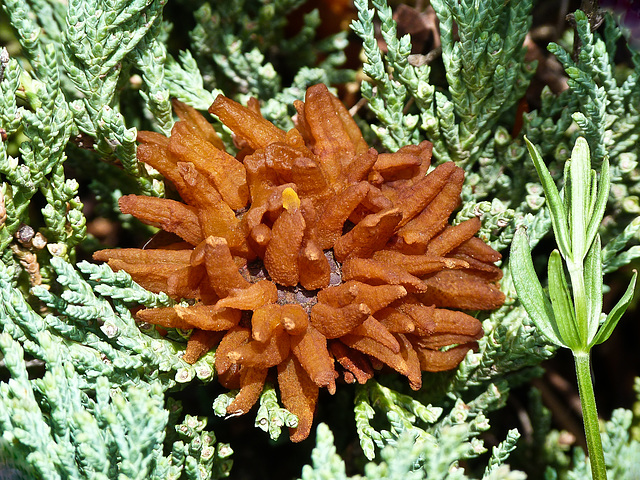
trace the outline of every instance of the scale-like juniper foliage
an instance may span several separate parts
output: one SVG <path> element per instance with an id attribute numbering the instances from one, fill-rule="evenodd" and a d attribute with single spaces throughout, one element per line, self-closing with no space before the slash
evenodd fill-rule
<path id="1" fill-rule="evenodd" d="M 137 128 L 169 134 L 174 124 L 170 99 L 176 98 L 204 112 L 221 92 L 245 105 L 250 97 L 258 97 L 262 114 L 282 129 L 291 129 L 292 101 L 302 99 L 307 86 L 324 82 L 332 88 L 359 78 L 343 66 L 349 31 L 319 39 L 315 33 L 322 20 L 317 10 L 298 12 L 303 0 L 203 2 L 191 13 L 192 2 L 71 0 L 67 2 L 5 0 L 2 5 L 16 40 L 0 53 L 0 360 L 0 474 L 21 478 L 221 478 L 230 474 L 232 450 L 247 446 L 220 443 L 212 431 L 236 392 L 220 395 L 201 418 L 183 414 L 174 392 L 216 382 L 213 351 L 191 366 L 179 358 L 191 331 L 161 331 L 135 321 L 135 308 L 173 306 L 170 296 L 147 292 L 123 272 L 76 260 L 78 245 L 97 245 L 87 233 L 86 204 L 128 228 L 136 223 L 117 212 L 117 198 L 126 193 L 171 197 L 176 194 L 157 172 L 137 160 Z M 388 151 L 427 139 L 434 144 L 434 165 L 451 159 L 467 171 L 461 206 L 450 222 L 454 225 L 478 216 L 483 222 L 478 235 L 497 250 L 507 251 L 518 225 L 526 225 L 532 247 L 550 234 L 551 222 L 535 170 L 527 155 L 523 135 L 537 145 L 555 180 L 559 180 L 576 137 L 587 138 L 597 166 L 608 155 L 612 174 L 610 201 L 601 231 L 603 272 L 613 272 L 640 256 L 637 240 L 640 228 L 640 177 L 637 166 L 640 131 L 640 53 L 630 49 L 628 66 L 616 64 L 617 49 L 626 47 L 615 19 L 607 16 L 602 27 L 592 32 L 585 14 L 574 13 L 581 47 L 576 53 L 554 44 L 548 47 L 565 68 L 569 89 L 557 95 L 545 88 L 538 108 L 523 115 L 522 129 L 514 129 L 514 118 L 537 65 L 526 61 L 523 43 L 531 24 L 532 1 L 431 0 L 440 25 L 442 84 L 432 84 L 432 65 L 411 58 L 412 38 L 399 35 L 392 9 L 385 0 L 356 0 L 352 29 L 363 50 L 361 94 L 367 103 L 369 127 Z M 485 335 L 454 372 L 424 373 L 422 391 L 412 392 L 393 374 L 357 387 L 354 400 L 354 431 L 369 462 L 363 472 L 367 479 L 525 478 L 508 463 L 534 456 L 549 478 L 585 478 L 588 474 L 583 451 L 576 448 L 571 466 L 535 392 L 530 407 L 535 441 L 529 442 L 512 429 L 491 448 L 480 437 L 492 428 L 486 417 L 504 407 L 511 389 L 543 373 L 540 364 L 555 352 L 531 323 L 517 297 L 508 267 L 500 286 L 508 299 L 502 308 L 481 316 Z M 632 427 L 640 422 L 637 413 L 619 409 L 604 426 L 605 457 L 611 478 L 636 478 L 640 443 Z M 318 425 L 315 450 L 301 473 L 302 479 L 347 478 L 346 468 L 327 425 Z M 267 382 L 261 395 L 253 434 L 279 438 L 282 428 L 296 426 L 297 418 L 282 407 L 272 382 Z M 167 9 L 178 9 L 193 22 L 171 24 Z M 322 408 L 330 413 L 338 404 L 328 397 Z M 228 148 L 234 144 L 230 135 L 217 125 Z M 176 52 L 173 37 L 185 40 Z"/>

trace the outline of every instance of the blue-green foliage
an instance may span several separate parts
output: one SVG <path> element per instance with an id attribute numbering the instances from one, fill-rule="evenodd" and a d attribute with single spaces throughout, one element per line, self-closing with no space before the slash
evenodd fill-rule
<path id="1" fill-rule="evenodd" d="M 434 143 L 434 155 L 441 160 L 454 160 L 462 166 L 469 167 L 479 160 L 485 144 L 493 135 L 494 128 L 501 115 L 516 104 L 527 88 L 534 66 L 525 64 L 523 41 L 531 21 L 530 15 L 531 1 L 513 2 L 436 1 L 432 3 L 440 21 L 442 56 L 448 82 L 448 92 L 438 91 L 429 81 L 431 67 L 427 64 L 415 66 L 410 62 L 411 40 L 409 34 L 397 39 L 397 28 L 386 0 L 377 0 L 372 3 L 381 23 L 381 34 L 387 46 L 387 54 L 383 57 L 373 34 L 374 9 L 368 10 L 368 0 L 356 1 L 359 19 L 351 26 L 363 40 L 366 58 L 363 72 L 371 78 L 371 83 L 362 84 L 363 96 L 369 100 L 371 108 L 383 126 L 375 130 L 387 148 L 396 148 L 424 136 Z M 410 97 L 418 108 L 417 114 L 403 114 Z M 457 24 L 459 41 L 453 38 L 453 23 Z"/>
<path id="2" fill-rule="evenodd" d="M 180 360 L 187 332 L 171 331 L 164 338 L 152 327 L 137 324 L 129 308 L 173 305 L 171 298 L 146 292 L 125 273 L 85 262 L 75 264 L 75 247 L 88 236 L 80 193 L 88 186 L 111 214 L 122 191 L 164 196 L 162 178 L 135 159 L 137 127 L 169 133 L 173 124 L 170 101 L 173 96 L 203 111 L 223 92 L 244 103 L 249 96 L 259 97 L 264 116 L 284 128 L 291 128 L 292 100 L 303 98 L 306 87 L 319 81 L 333 85 L 354 79 L 353 71 L 342 70 L 347 32 L 318 40 L 315 33 L 321 19 L 315 10 L 303 15 L 297 30 L 288 24 L 303 0 L 198 2 L 189 44 L 174 56 L 169 34 L 188 35 L 163 17 L 164 0 L 72 0 L 65 2 L 5 0 L 2 4 L 23 50 L 11 58 L 0 52 L 0 125 L 8 139 L 0 143 L 0 373 L 9 380 L 0 382 L 0 475 L 46 478 L 220 478 L 229 474 L 231 447 L 218 442 L 203 418 L 182 415 L 170 392 L 215 379 L 213 352 L 191 366 Z M 613 175 L 610 214 L 601 234 L 609 240 L 603 252 L 603 270 L 611 273 L 640 255 L 640 247 L 626 247 L 638 237 L 640 180 L 638 168 L 640 58 L 635 51 L 624 71 L 613 61 L 620 32 L 610 17 L 601 32 L 591 32 L 583 15 L 575 13 L 582 48 L 575 62 L 560 46 L 551 47 L 569 75 L 569 90 L 557 95 L 544 90 L 540 108 L 524 115 L 522 132 L 514 131 L 514 116 L 536 67 L 524 59 L 523 41 L 531 23 L 532 1 L 432 0 L 440 22 L 442 51 L 438 66 L 411 58 L 411 37 L 398 38 L 393 12 L 385 0 L 356 0 L 358 18 L 352 25 L 364 48 L 362 95 L 374 116 L 370 127 L 389 150 L 425 139 L 434 143 L 434 163 L 453 159 L 468 172 L 455 223 L 479 215 L 484 223 L 479 236 L 500 251 L 509 245 L 517 224 L 527 225 L 532 247 L 548 234 L 551 224 L 534 168 L 526 158 L 523 135 L 539 146 L 557 181 L 576 135 L 586 136 L 598 161 L 609 154 Z M 356 429 L 364 453 L 371 461 L 363 470 L 367 479 L 522 479 L 524 474 L 509 469 L 509 455 L 524 442 L 513 429 L 489 452 L 480 436 L 491 428 L 486 416 L 504 406 L 510 390 L 541 374 L 540 363 L 554 352 L 531 324 L 517 298 L 507 268 L 501 286 L 507 297 L 505 306 L 483 318 L 484 336 L 455 372 L 425 373 L 421 392 L 410 392 L 394 376 L 356 388 L 354 411 Z M 539 401 L 532 408 L 534 431 L 549 478 L 586 478 L 585 463 L 577 450 L 572 471 Z M 611 478 L 631 478 L 639 441 L 628 433 L 639 417 L 620 410 L 605 427 Z M 346 467 L 336 450 L 330 430 L 321 423 L 311 462 L 302 472 L 302 479 L 346 478 Z M 273 439 L 298 420 L 280 406 L 275 389 L 268 383 L 261 396 L 255 424 Z M 20 243 L 14 237 L 24 223 L 46 236 L 46 249 Z M 223 413 L 235 392 L 218 396 L 211 411 Z M 443 84 L 431 84 L 432 69 L 444 68 Z M 379 48 L 375 25 L 378 20 L 386 54 Z M 64 170 L 65 160 L 78 174 L 77 180 Z"/>
<path id="3" fill-rule="evenodd" d="M 631 424 L 638 421 L 630 410 L 623 409 L 616 409 L 613 413 L 611 419 L 605 423 L 602 435 L 602 441 L 608 478 L 624 480 L 631 480 L 640 477 L 640 465 L 637 460 L 640 456 L 640 442 L 631 436 Z M 577 480 L 590 477 L 591 473 L 589 463 L 582 449 L 575 449 L 573 456 L 573 468 L 566 473 L 566 480 Z"/>
<path id="4" fill-rule="evenodd" d="M 192 449 L 185 451 L 183 441 L 173 442 L 171 457 L 164 456 L 165 431 L 170 413 L 164 408 L 164 393 L 160 381 L 144 382 L 123 388 L 110 383 L 107 376 L 102 375 L 96 378 L 92 388 L 88 388 L 84 377 L 74 367 L 74 361 L 60 347 L 50 332 L 40 331 L 37 338 L 46 371 L 41 378 L 30 381 L 21 345 L 5 332 L 0 334 L 0 352 L 11 377 L 9 381 L 0 385 L 0 471 L 3 475 L 9 471 L 22 472 L 26 478 L 59 479 L 163 479 L 173 478 L 198 479 L 227 477 L 230 465 L 228 457 L 231 452 L 228 446 L 216 443 L 214 434 L 198 430 L 201 440 L 196 447 L 194 435 L 180 432 L 184 438 L 191 438 Z"/>
<path id="5" fill-rule="evenodd" d="M 458 466 L 458 460 L 477 456 L 482 450 L 481 443 L 467 444 L 469 436 L 465 424 L 444 428 L 444 435 L 438 439 L 431 436 L 419 436 L 407 431 L 401 434 L 393 446 L 384 447 L 380 452 L 380 461 L 368 463 L 364 469 L 364 478 L 368 480 L 380 479 L 391 480 L 422 480 L 451 479 L 466 480 L 473 477 L 467 476 L 464 468 Z M 312 465 L 307 465 L 303 468 L 301 480 L 311 480 L 332 479 L 341 480 L 354 479 L 363 477 L 347 477 L 344 463 L 336 452 L 331 431 L 325 424 L 320 424 L 317 429 L 317 443 L 312 455 Z M 527 477 L 522 472 L 510 471 L 508 465 L 501 464 L 506 453 L 513 449 L 519 435 L 513 430 L 504 442 L 494 449 L 487 468 L 481 478 L 485 480 L 523 480 Z"/>
<path id="6" fill-rule="evenodd" d="M 353 79 L 353 72 L 339 68 L 346 59 L 343 51 L 347 44 L 345 31 L 320 40 L 316 39 L 316 30 L 321 21 L 317 9 L 301 16 L 301 25 L 287 21 L 289 16 L 298 14 L 294 12 L 302 6 L 305 0 L 280 0 L 273 2 L 250 0 L 238 0 L 230 2 L 220 2 L 215 6 L 205 2 L 195 13 L 196 26 L 190 33 L 192 55 L 188 50 L 181 53 L 181 60 L 187 75 L 196 78 L 198 84 L 244 102 L 252 96 L 262 101 L 262 114 L 281 128 L 290 129 L 293 125 L 291 121 L 293 99 L 302 100 L 307 87 L 317 83 L 332 85 L 343 83 Z M 182 74 L 173 64 L 171 82 L 176 88 L 171 90 L 173 95 L 186 101 L 196 101 L 206 109 L 213 99 L 208 95 L 199 101 L 183 90 L 186 82 L 174 76 Z M 284 70 L 296 72 L 290 84 L 286 85 L 280 73 Z"/>

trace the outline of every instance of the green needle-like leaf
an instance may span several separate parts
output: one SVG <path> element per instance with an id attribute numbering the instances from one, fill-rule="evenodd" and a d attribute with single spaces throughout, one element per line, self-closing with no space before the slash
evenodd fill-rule
<path id="1" fill-rule="evenodd" d="M 581 262 L 584 258 L 590 246 L 586 244 L 587 228 L 587 222 L 589 222 L 591 189 L 590 184 L 591 176 L 589 147 L 587 142 L 583 137 L 579 137 L 576 141 L 575 145 L 572 151 L 570 173 L 571 191 L 571 195 L 569 199 L 570 207 L 570 216 L 571 220 L 569 227 L 571 234 L 571 245 L 572 255 L 571 259 L 575 262 Z"/>
<path id="2" fill-rule="evenodd" d="M 591 343 L 590 346 L 600 344 L 608 339 L 617 325 L 618 322 L 627 309 L 633 298 L 637 277 L 637 271 L 635 271 L 627 289 L 622 297 L 613 308 L 602 325 L 596 336 Z"/>
<path id="3" fill-rule="evenodd" d="M 589 218 L 593 218 L 592 217 L 596 209 L 597 198 L 598 190 L 598 185 L 597 174 L 595 170 L 591 168 L 590 173 L 590 187 L 589 204 L 588 202 L 589 208 Z"/>
<path id="4" fill-rule="evenodd" d="M 600 176 L 600 180 L 597 191 L 597 196 L 593 210 L 590 217 L 587 229 L 587 241 L 589 245 L 592 242 L 596 235 L 603 219 L 609 195 L 611 181 L 610 176 L 609 161 L 606 156 L 602 163 Z"/>
<path id="5" fill-rule="evenodd" d="M 580 345 L 580 334 L 576 324 L 575 312 L 569 288 L 566 279 L 561 256 L 558 250 L 554 250 L 549 257 L 548 268 L 549 293 L 552 304 L 555 322 L 555 326 L 560 335 L 563 344 L 569 348 L 573 349 Z"/>
<path id="6" fill-rule="evenodd" d="M 560 196 L 557 187 L 540 154 L 537 149 L 525 136 L 525 140 L 529 152 L 541 181 L 550 211 L 553 228 L 560 251 L 566 259 L 572 258 L 569 241 L 569 233 L 567 216 Z"/>
<path id="7" fill-rule="evenodd" d="M 588 343 L 591 343 L 598 330 L 600 317 L 602 310 L 602 298 L 603 294 L 602 290 L 603 280 L 601 254 L 601 245 L 600 236 L 597 234 L 586 256 L 584 268 L 584 282 L 587 301 L 588 323 L 587 329 L 588 331 Z"/>
<path id="8" fill-rule="evenodd" d="M 523 228 L 519 228 L 516 232 L 513 239 L 510 254 L 510 268 L 514 284 L 518 297 L 531 319 L 539 330 L 554 344 L 558 346 L 563 346 L 562 342 L 555 326 L 554 313 L 550 301 L 545 295 L 534 268 L 527 236 Z"/>

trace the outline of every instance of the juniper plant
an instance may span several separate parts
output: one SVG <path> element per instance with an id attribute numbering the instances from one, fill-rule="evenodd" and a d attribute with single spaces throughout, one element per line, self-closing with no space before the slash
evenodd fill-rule
<path id="1" fill-rule="evenodd" d="M 213 438 L 223 424 L 214 414 L 225 413 L 236 392 L 198 403 L 199 393 L 216 385 L 213 352 L 191 366 L 180 358 L 188 331 L 174 330 L 163 336 L 149 325 L 136 323 L 131 308 L 172 306 L 169 296 L 147 292 L 122 271 L 75 260 L 99 247 L 91 235 L 93 218 L 112 220 L 131 242 L 137 231 L 147 238 L 150 231 L 119 212 L 116 201 L 122 194 L 168 195 L 160 175 L 136 160 L 136 128 L 168 134 L 172 129 L 171 96 L 205 112 L 220 92 L 245 104 L 250 95 L 261 99 L 261 114 L 282 128 L 291 129 L 292 104 L 312 83 L 337 85 L 355 77 L 355 72 L 340 67 L 348 41 L 346 32 L 320 39 L 313 36 L 322 19 L 318 11 L 298 10 L 305 0 L 229 0 L 225 2 L 138 0 L 5 0 L 0 3 L 0 42 L 9 41 L 0 57 L 0 478 L 221 478 L 229 474 L 231 448 Z M 346 438 L 357 439 L 370 462 L 361 472 L 366 479 L 523 479 L 523 467 L 532 478 L 588 478 L 588 463 L 581 448 L 569 456 L 537 389 L 531 389 L 527 406 L 532 432 L 511 430 L 489 453 L 482 440 L 495 438 L 490 414 L 504 408 L 511 390 L 542 374 L 541 362 L 554 354 L 558 343 L 571 343 L 588 363 L 587 350 L 610 333 L 627 301 L 600 327 L 600 274 L 589 265 L 601 256 L 603 273 L 611 273 L 640 257 L 640 184 L 638 165 L 640 127 L 640 56 L 632 39 L 609 14 L 600 29 L 592 31 L 587 14 L 574 13 L 579 51 L 563 40 L 548 47 L 566 71 L 568 89 L 559 94 L 546 87 L 518 130 L 513 120 L 536 70 L 523 45 L 535 10 L 547 2 L 491 0 L 431 0 L 439 26 L 440 50 L 402 33 L 398 2 L 354 0 L 358 18 L 352 28 L 364 45 L 362 96 L 370 101 L 358 120 L 368 140 L 394 152 L 400 145 L 428 140 L 434 144 L 434 164 L 454 160 L 467 171 L 462 204 L 452 223 L 482 217 L 481 237 L 499 251 L 509 247 L 518 224 L 526 223 L 530 246 L 547 237 L 552 222 L 533 165 L 522 161 L 526 154 L 523 133 L 538 145 L 556 183 L 561 181 L 562 167 L 578 134 L 587 138 L 596 170 L 609 156 L 611 184 L 606 224 L 597 229 L 601 212 L 585 200 L 588 216 L 578 231 L 589 232 L 578 256 L 568 247 L 577 270 L 563 288 L 564 274 L 551 280 L 560 292 L 537 306 L 551 320 L 550 343 L 530 322 L 514 288 L 508 264 L 501 286 L 509 303 L 482 319 L 485 334 L 455 372 L 424 374 L 424 389 L 410 393 L 393 374 L 321 402 L 337 440 L 325 425 L 318 426 L 316 448 L 301 478 L 345 478 L 352 466 L 339 457 Z M 619 409 L 602 426 L 602 444 L 610 478 L 639 479 L 640 398 L 634 411 Z M 281 406 L 275 386 L 267 385 L 261 395 L 254 424 L 274 440 L 298 419 Z M 256 430 L 231 443 L 256 459 L 249 468 L 260 469 L 253 440 L 265 434 Z M 302 461 L 296 454 L 275 462 L 273 449 L 260 477 L 284 478 L 274 467 Z M 188 398 L 196 416 L 184 415 L 177 400 Z M 564 272 L 562 247 L 551 262 L 556 271 Z M 581 284 L 588 302 L 575 306 L 575 288 Z M 524 233 L 518 233 L 515 248 L 528 253 Z M 25 243 L 23 226 L 37 232 L 34 241 Z M 599 191 L 588 174 L 586 192 Z M 584 346 L 578 326 L 586 318 Z M 240 461 L 231 475 L 242 478 Z M 230 146 L 232 137 L 215 126 Z M 353 399 L 353 409 L 345 408 L 344 399 Z M 606 245 L 598 249 L 596 230 Z M 566 213 L 565 231 L 574 224 Z M 569 321 L 566 332 L 555 324 Z M 342 91 L 358 90 L 355 82 Z M 569 232 L 565 244 L 574 247 Z"/>
<path id="2" fill-rule="evenodd" d="M 599 184 L 591 164 L 589 145 L 583 137 L 578 137 L 570 159 L 566 163 L 564 176 L 565 188 L 559 192 L 536 147 L 525 139 L 543 187 L 551 216 L 553 230 L 558 246 L 550 255 L 548 263 L 548 297 L 544 292 L 535 272 L 525 228 L 520 228 L 515 234 L 511 249 L 511 270 L 516 291 L 525 309 L 535 324 L 554 345 L 571 349 L 574 357 L 585 431 L 593 477 L 598 480 L 606 479 L 606 469 L 600 435 L 590 367 L 590 351 L 592 347 L 607 340 L 632 300 L 637 275 L 635 271 L 625 293 L 607 316 L 602 313 L 602 249 L 598 229 L 603 219 L 610 188 L 609 162 L 606 155 L 602 163 Z M 565 266 L 569 274 L 569 283 L 566 277 Z"/>

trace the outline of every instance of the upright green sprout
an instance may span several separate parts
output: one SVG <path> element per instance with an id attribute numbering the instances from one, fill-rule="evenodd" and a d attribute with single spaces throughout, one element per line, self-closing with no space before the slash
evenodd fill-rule
<path id="1" fill-rule="evenodd" d="M 596 406 L 591 377 L 590 352 L 592 347 L 607 340 L 631 301 L 636 283 L 637 272 L 635 272 L 626 292 L 607 316 L 602 313 L 602 292 L 603 284 L 601 255 L 602 249 L 598 229 L 603 219 L 610 188 L 609 162 L 606 157 L 603 162 L 598 183 L 596 171 L 591 169 L 590 151 L 586 139 L 579 137 L 564 170 L 565 186 L 563 192 L 559 192 L 537 149 L 527 140 L 527 145 L 542 184 L 548 204 L 558 248 L 551 253 L 548 264 L 548 298 L 535 273 L 527 236 L 523 227 L 517 230 L 512 244 L 510 264 L 514 283 L 518 296 L 531 319 L 550 341 L 560 347 L 570 348 L 574 356 L 586 437 L 593 479 L 606 479 L 606 469 L 600 436 Z M 569 283 L 566 277 L 566 270 L 569 274 Z"/>

